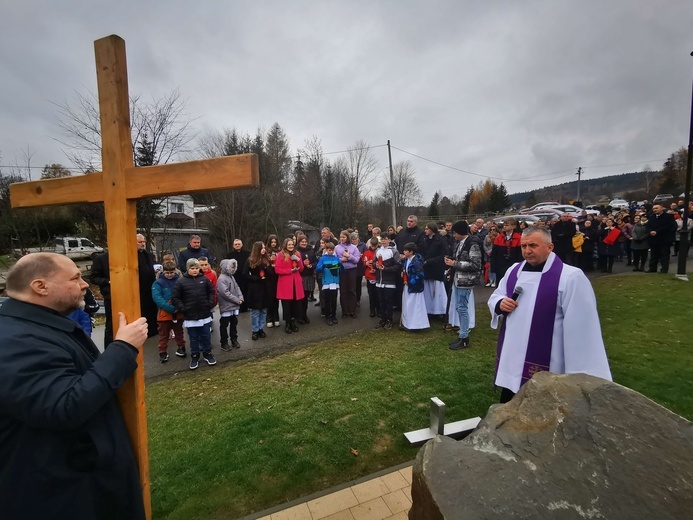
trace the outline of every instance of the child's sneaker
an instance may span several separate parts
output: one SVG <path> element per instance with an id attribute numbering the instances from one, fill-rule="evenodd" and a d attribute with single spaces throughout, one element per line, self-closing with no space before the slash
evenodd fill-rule
<path id="1" fill-rule="evenodd" d="M 164 352 L 160 353 L 159 352 L 160 362 L 160 363 L 164 363 L 168 361 L 169 360 L 169 356 L 168 353 Z"/>
<path id="2" fill-rule="evenodd" d="M 241 347 L 239 343 L 236 339 L 233 339 L 231 342 L 231 347 L 235 349 L 240 349 Z"/>
<path id="3" fill-rule="evenodd" d="M 199 365 L 199 354 L 192 354 L 191 357 L 190 365 L 190 369 L 193 370 L 197 369 Z"/>
<path id="4" fill-rule="evenodd" d="M 185 347 L 181 347 L 177 349 L 175 354 L 179 357 L 183 357 L 183 359 L 187 355 Z"/>
<path id="5" fill-rule="evenodd" d="M 220 347 L 222 350 L 227 352 L 231 350 L 231 348 L 228 343 L 224 343 L 220 345 Z"/>
<path id="6" fill-rule="evenodd" d="M 215 365 L 217 362 L 212 353 L 210 352 L 206 353 L 203 353 L 203 356 L 208 365 Z"/>

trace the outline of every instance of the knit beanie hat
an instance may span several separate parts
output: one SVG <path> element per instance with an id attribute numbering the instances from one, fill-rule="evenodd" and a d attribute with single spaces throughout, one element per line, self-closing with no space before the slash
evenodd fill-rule
<path id="1" fill-rule="evenodd" d="M 455 222 L 452 227 L 452 231 L 459 234 L 460 235 L 464 236 L 469 235 L 469 227 L 467 223 L 467 222 L 461 220 L 456 222 Z"/>
<path id="2" fill-rule="evenodd" d="M 186 270 L 192 267 L 199 267 L 199 263 L 198 259 L 192 258 L 190 259 L 188 259 L 186 263 Z"/>

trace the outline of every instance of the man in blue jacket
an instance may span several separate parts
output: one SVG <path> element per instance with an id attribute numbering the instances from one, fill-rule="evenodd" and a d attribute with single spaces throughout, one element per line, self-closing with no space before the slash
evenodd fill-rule
<path id="1" fill-rule="evenodd" d="M 114 341 L 102 355 L 91 340 L 78 325 L 65 316 L 79 307 L 88 285 L 82 279 L 80 269 L 67 257 L 51 253 L 34 253 L 21 258 L 8 273 L 6 291 L 10 298 L 0 306 L 0 490 L 0 516 L 6 520 L 36 518 L 144 519 L 145 515 L 137 467 L 124 420 L 114 393 L 135 370 L 137 353 L 147 336 L 147 324 L 144 317 L 127 324 L 124 314 L 119 315 L 120 325 Z"/>

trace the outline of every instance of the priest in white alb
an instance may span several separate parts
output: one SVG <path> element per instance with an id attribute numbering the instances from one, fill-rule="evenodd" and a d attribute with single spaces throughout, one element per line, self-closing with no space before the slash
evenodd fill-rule
<path id="1" fill-rule="evenodd" d="M 560 374 L 583 373 L 611 380 L 611 374 L 602 337 L 595 295 L 590 282 L 581 270 L 563 263 L 554 253 L 550 233 L 544 228 L 531 226 L 523 231 L 521 245 L 524 261 L 515 264 L 509 269 L 488 301 L 492 317 L 491 328 L 497 328 L 502 321 L 497 350 L 495 385 L 501 388 L 501 402 L 508 402 L 524 383 L 538 371 L 548 371 Z"/>

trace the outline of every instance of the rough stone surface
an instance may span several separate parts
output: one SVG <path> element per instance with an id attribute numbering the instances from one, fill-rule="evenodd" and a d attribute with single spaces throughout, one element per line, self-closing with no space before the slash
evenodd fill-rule
<path id="1" fill-rule="evenodd" d="M 585 375 L 559 375 L 543 372 L 534 376 L 508 404 L 492 406 L 476 430 L 464 440 L 458 442 L 438 435 L 421 448 L 413 468 L 412 505 L 408 518 L 417 520 L 440 519 L 689 519 L 693 518 L 693 424 L 636 392 L 611 382 Z"/>

